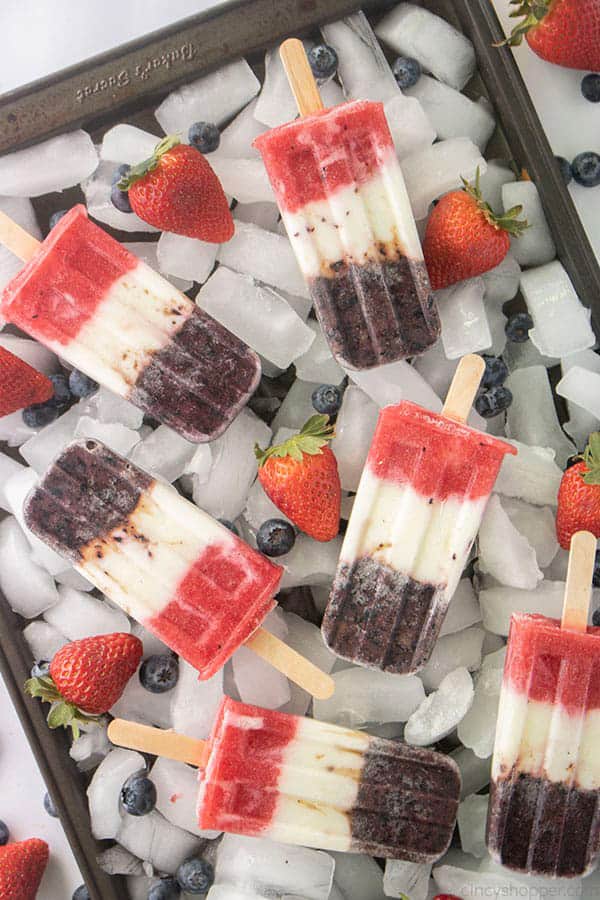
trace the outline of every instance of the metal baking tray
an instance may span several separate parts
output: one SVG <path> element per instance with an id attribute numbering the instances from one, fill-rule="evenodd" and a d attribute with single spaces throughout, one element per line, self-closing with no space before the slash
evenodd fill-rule
<path id="1" fill-rule="evenodd" d="M 154 123 L 153 109 L 170 90 L 242 55 L 260 72 L 265 49 L 287 36 L 311 33 L 319 23 L 336 20 L 362 7 L 373 21 L 394 3 L 382 0 L 270 0 L 233 0 L 29 85 L 0 96 L 0 156 L 81 125 L 98 140 L 109 126 L 126 119 L 142 126 Z M 600 335 L 600 269 L 568 192 L 564 186 L 549 145 L 510 50 L 492 46 L 504 36 L 490 0 L 422 0 L 422 4 L 464 31 L 475 46 L 479 70 L 466 92 L 489 97 L 499 124 L 485 154 L 512 160 L 527 170 L 539 189 L 558 252 L 583 303 L 591 308 L 595 332 Z M 97 867 L 96 856 L 106 844 L 95 841 L 91 834 L 85 792 L 87 780 L 68 755 L 67 733 L 48 730 L 41 702 L 25 697 L 22 686 L 29 674 L 30 656 L 22 635 L 23 622 L 0 595 L 0 669 L 50 793 L 54 799 L 70 843 L 93 900 L 120 900 L 128 895 L 122 879 L 108 876 Z M 81 198 L 78 188 L 33 201 L 42 226 L 46 226 L 49 213 Z"/>

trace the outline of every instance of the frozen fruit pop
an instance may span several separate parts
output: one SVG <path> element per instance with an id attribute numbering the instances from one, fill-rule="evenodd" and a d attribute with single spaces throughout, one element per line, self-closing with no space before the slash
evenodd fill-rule
<path id="1" fill-rule="evenodd" d="M 494 860 L 510 868 L 542 876 L 571 877 L 584 875 L 599 861 L 600 842 L 600 627 L 586 627 L 597 539 L 587 531 L 573 536 L 562 622 L 542 616 L 517 613 L 512 615 L 498 717 L 492 768 L 487 833 L 488 848 Z"/>
<path id="2" fill-rule="evenodd" d="M 441 416 L 407 401 L 382 409 L 356 496 L 322 628 L 326 643 L 337 655 L 362 665 L 396 673 L 416 672 L 427 663 L 477 533 L 485 507 L 504 455 L 517 452 L 511 445 L 464 425 L 483 372 L 483 359 L 470 355 L 461 360 Z"/>
<path id="3" fill-rule="evenodd" d="M 260 135 L 254 142 L 262 156 L 291 242 L 311 292 L 320 324 L 335 356 L 345 368 L 364 369 L 422 353 L 438 339 L 440 327 L 412 211 L 382 103 L 355 100 L 324 111 L 300 41 L 289 40 L 282 45 L 282 55 L 301 113 L 313 113 Z"/>
<path id="4" fill-rule="evenodd" d="M 29 262 L 5 288 L 0 298 L 0 313 L 70 363 L 117 394 L 124 397 L 193 442 L 211 441 L 224 431 L 251 396 L 260 379 L 260 363 L 255 353 L 154 271 L 88 219 L 84 206 L 73 207 L 55 226 L 41 246 L 20 229 L 2 217 L 0 221 L 0 238 Z"/>
<path id="5" fill-rule="evenodd" d="M 25 520 L 29 528 L 98 588 L 197 669 L 202 679 L 208 679 L 221 668 L 239 646 L 245 643 L 315 694 L 332 694 L 331 679 L 260 626 L 267 613 L 275 606 L 274 596 L 283 571 L 164 482 L 157 480 L 96 440 L 74 442 L 61 453 L 25 501 Z"/>
<path id="6" fill-rule="evenodd" d="M 355 852 L 428 863 L 437 860 L 448 848 L 454 827 L 460 791 L 460 776 L 456 764 L 447 756 L 318 721 L 251 706 L 226 698 L 221 705 L 209 742 L 201 742 L 120 720 L 112 721 L 108 735 L 114 743 L 191 762 L 201 767 L 198 803 L 199 827 L 326 849 Z"/>

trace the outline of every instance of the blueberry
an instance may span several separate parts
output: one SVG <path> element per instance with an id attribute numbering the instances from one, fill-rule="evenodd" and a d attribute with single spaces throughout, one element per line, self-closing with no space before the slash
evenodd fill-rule
<path id="1" fill-rule="evenodd" d="M 517 343 L 523 343 L 528 340 L 530 330 L 533 326 L 533 321 L 531 317 L 528 313 L 518 313 L 511 316 L 505 324 L 505 332 L 508 340 Z"/>
<path id="2" fill-rule="evenodd" d="M 590 73 L 583 78 L 581 82 L 581 91 L 585 99 L 591 102 L 596 103 L 600 102 L 600 74 L 596 73 Z"/>
<path id="3" fill-rule="evenodd" d="M 46 811 L 51 817 L 58 818 L 59 815 L 52 799 L 48 792 L 46 792 L 43 799 L 43 804 Z"/>
<path id="4" fill-rule="evenodd" d="M 124 213 L 132 213 L 133 211 L 129 199 L 128 192 L 120 190 L 116 184 L 112 186 L 110 197 L 112 202 L 116 209 Z"/>
<path id="5" fill-rule="evenodd" d="M 164 693 L 174 688 L 177 683 L 179 675 L 179 665 L 177 657 L 171 654 L 156 654 L 148 657 L 142 664 L 139 673 L 140 682 L 144 688 L 152 693 Z"/>
<path id="6" fill-rule="evenodd" d="M 321 80 L 333 77 L 338 67 L 338 55 L 334 48 L 326 44 L 320 44 L 311 48 L 307 54 L 309 63 L 312 71 L 315 78 Z"/>
<path id="7" fill-rule="evenodd" d="M 176 879 L 181 889 L 191 894 L 206 894 L 214 882 L 214 870 L 212 865 L 207 861 L 197 857 L 193 857 L 183 862 L 177 870 Z"/>
<path id="8" fill-rule="evenodd" d="M 49 675 L 49 671 L 50 665 L 49 661 L 45 660 L 39 660 L 33 663 L 31 670 L 31 678 L 37 678 L 47 676 Z"/>
<path id="9" fill-rule="evenodd" d="M 85 884 L 81 884 L 73 893 L 72 896 L 72 900 L 90 900 L 90 895 L 88 889 Z"/>
<path id="10" fill-rule="evenodd" d="M 121 790 L 121 801 L 124 808 L 128 813 L 134 816 L 142 816 L 146 815 L 152 811 L 156 804 L 157 794 L 155 785 L 148 777 L 141 773 L 137 773 L 129 777 L 124 784 Z"/>
<path id="11" fill-rule="evenodd" d="M 180 888 L 175 878 L 169 877 L 163 877 L 150 888 L 147 896 L 147 900 L 175 900 L 180 897 Z"/>
<path id="12" fill-rule="evenodd" d="M 295 541 L 295 532 L 293 526 L 285 520 L 273 518 L 262 523 L 258 530 L 256 537 L 258 549 L 267 556 L 276 557 L 290 552 L 294 545 Z"/>
<path id="13" fill-rule="evenodd" d="M 6 845 L 9 839 L 9 830 L 6 824 L 0 819 L 0 846 Z"/>
<path id="14" fill-rule="evenodd" d="M 600 587 L 600 550 L 596 550 L 595 562 L 593 580 L 593 585 L 596 587 Z"/>
<path id="15" fill-rule="evenodd" d="M 577 155 L 573 160 L 571 165 L 573 177 L 579 184 L 585 187 L 594 187 L 600 184 L 600 154 L 591 151 L 587 151 Z"/>
<path id="16" fill-rule="evenodd" d="M 54 395 L 46 402 L 59 406 L 64 406 L 72 401 L 72 396 L 69 384 L 69 379 L 67 375 L 60 373 L 62 374 L 54 374 L 49 376 L 54 388 Z"/>
<path id="17" fill-rule="evenodd" d="M 220 132 L 217 126 L 213 123 L 203 121 L 199 121 L 191 125 L 188 132 L 188 137 L 189 143 L 198 149 L 201 153 L 206 154 L 214 151 L 218 148 L 220 141 Z"/>
<path id="18" fill-rule="evenodd" d="M 22 410 L 22 418 L 26 426 L 33 428 L 42 428 L 54 421 L 60 416 L 61 412 L 60 408 L 47 403 L 45 404 L 35 404 Z"/>
<path id="19" fill-rule="evenodd" d="M 314 409 L 319 413 L 334 416 L 339 411 L 342 400 L 342 393 L 338 387 L 334 385 L 322 384 L 313 393 L 311 399 Z"/>
<path id="20" fill-rule="evenodd" d="M 53 213 L 52 213 L 49 219 L 49 227 L 51 231 L 58 222 L 69 210 L 59 210 Z"/>
<path id="21" fill-rule="evenodd" d="M 486 355 L 482 355 L 485 362 L 485 369 L 481 383 L 483 387 L 488 388 L 498 386 L 503 384 L 508 375 L 508 369 L 502 358 Z"/>
<path id="22" fill-rule="evenodd" d="M 563 181 L 566 186 L 572 181 L 573 177 L 571 166 L 571 163 L 565 158 L 561 156 L 555 156 L 555 159 L 559 167 L 561 176 Z"/>
<path id="23" fill-rule="evenodd" d="M 115 185 L 124 176 L 128 175 L 131 167 L 127 164 L 120 164 L 114 171 L 111 178 L 111 185 Z"/>
<path id="24" fill-rule="evenodd" d="M 84 398 L 89 396 L 97 391 L 99 386 L 97 382 L 90 378 L 81 371 L 74 369 L 69 375 L 69 388 L 73 396 L 79 398 Z"/>
<path id="25" fill-rule="evenodd" d="M 392 65 L 392 70 L 398 84 L 401 89 L 406 89 L 415 85 L 418 81 L 422 73 L 420 63 L 415 59 L 408 57 L 403 57 L 399 56 Z"/>
<path id="26" fill-rule="evenodd" d="M 478 413 L 485 418 L 490 418 L 495 416 L 505 410 L 511 405 L 513 397 L 511 391 L 503 385 L 492 387 L 478 395 L 475 402 L 475 407 Z"/>
<path id="27" fill-rule="evenodd" d="M 238 528 L 235 523 L 227 519 L 220 518 L 218 521 L 234 534 L 240 537 Z"/>

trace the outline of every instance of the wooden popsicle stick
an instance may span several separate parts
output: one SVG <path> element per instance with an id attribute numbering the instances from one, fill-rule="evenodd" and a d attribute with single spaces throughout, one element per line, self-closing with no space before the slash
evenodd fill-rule
<path id="1" fill-rule="evenodd" d="M 470 412 L 485 369 L 485 363 L 481 356 L 474 354 L 469 354 L 461 358 L 448 392 L 442 411 L 442 415 L 460 423 L 465 423 Z"/>
<path id="2" fill-rule="evenodd" d="M 301 116 L 309 115 L 318 112 L 324 108 L 322 100 L 302 43 L 299 39 L 291 38 L 283 42 L 280 47 L 279 53 L 293 94 Z"/>
<path id="3" fill-rule="evenodd" d="M 192 764 L 198 767 L 203 767 L 210 752 L 210 745 L 208 741 L 194 739 L 169 730 L 164 730 L 117 718 L 111 721 L 108 727 L 108 738 L 115 745 Z"/>
<path id="4" fill-rule="evenodd" d="M 561 628 L 573 631 L 585 632 L 587 627 L 596 552 L 596 538 L 591 532 L 581 531 L 574 534 L 571 540 L 564 601 L 561 623 Z"/>
<path id="5" fill-rule="evenodd" d="M 31 235 L 4 213 L 0 211 L 0 243 L 6 247 L 23 261 L 29 261 L 34 255 L 40 247 L 40 242 Z"/>
<path id="6" fill-rule="evenodd" d="M 313 696 L 319 699 L 328 699 L 334 693 L 335 685 L 333 679 L 296 651 L 264 628 L 259 628 L 244 644 L 250 649 Z"/>

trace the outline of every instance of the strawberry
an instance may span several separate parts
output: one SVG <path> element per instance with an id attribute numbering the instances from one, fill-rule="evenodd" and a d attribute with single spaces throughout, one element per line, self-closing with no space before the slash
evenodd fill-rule
<path id="1" fill-rule="evenodd" d="M 511 5 L 516 8 L 510 13 L 511 17 L 522 17 L 522 21 L 516 25 L 507 41 L 503 42 L 514 46 L 521 44 L 524 35 L 532 50 L 542 59 L 560 66 L 577 69 L 596 71 L 600 70 L 600 0 L 511 0 Z"/>
<path id="2" fill-rule="evenodd" d="M 583 455 L 583 459 L 567 469 L 563 475 L 558 493 L 558 504 L 556 520 L 556 530 L 558 542 L 562 548 L 568 550 L 573 534 L 581 530 L 588 530 L 600 538 L 600 431 L 591 434 Z"/>
<path id="3" fill-rule="evenodd" d="M 54 387 L 50 379 L 4 348 L 0 346 L 0 417 L 4 416 L 33 404 L 42 403 L 50 399 L 54 393 Z"/>
<path id="4" fill-rule="evenodd" d="M 234 224 L 225 194 L 221 184 L 206 158 L 193 146 L 181 144 L 177 136 L 168 136 L 157 145 L 152 157 L 130 168 L 117 184 L 120 190 L 127 191 L 132 209 L 141 219 L 163 230 L 213 243 L 227 242 L 234 234 Z"/>
<path id="5" fill-rule="evenodd" d="M 270 498 L 298 528 L 318 541 L 330 541 L 338 534 L 340 517 L 341 488 L 336 458 L 326 443 L 334 437 L 334 430 L 327 415 L 314 415 L 306 422 L 300 432 L 279 445 L 263 450 L 255 444 L 255 454 L 259 462 L 258 477 L 266 493 Z"/>
<path id="6" fill-rule="evenodd" d="M 137 637 L 124 633 L 113 633 L 77 640 L 65 645 L 53 657 L 50 667 L 50 675 L 31 678 L 24 684 L 27 693 L 52 704 L 48 717 L 49 728 L 71 727 L 74 738 L 79 737 L 79 724 L 97 721 L 98 716 L 108 711 L 120 697 L 127 683 L 136 670 L 142 657 L 143 645 Z"/>
<path id="7" fill-rule="evenodd" d="M 430 215 L 423 245 L 424 256 L 433 290 L 437 290 L 488 271 L 498 265 L 505 258 L 510 246 L 510 235 L 519 236 L 527 226 L 527 222 L 516 219 L 523 207 L 517 205 L 502 216 L 497 216 L 482 198 L 479 183 L 478 170 L 474 186 L 463 178 L 464 189 L 451 192 L 440 199 Z"/>
<path id="8" fill-rule="evenodd" d="M 18 842 L 11 843 L 0 847 L 0 899 L 5 900 L 35 900 L 49 857 L 49 848 L 46 842 L 36 837 Z"/>

